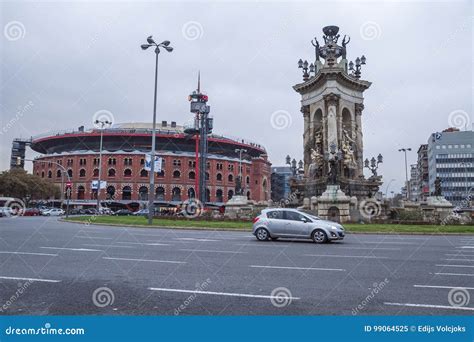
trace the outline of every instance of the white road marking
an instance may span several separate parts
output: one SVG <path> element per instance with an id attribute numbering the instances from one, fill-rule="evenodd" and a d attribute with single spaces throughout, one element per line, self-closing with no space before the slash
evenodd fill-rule
<path id="1" fill-rule="evenodd" d="M 141 259 L 125 258 L 107 257 L 103 257 L 103 259 L 112 260 L 128 261 L 147 262 L 166 263 L 180 264 L 184 264 L 187 262 L 177 261 L 159 260 L 145 259 Z"/>
<path id="2" fill-rule="evenodd" d="M 180 251 L 193 252 L 200 252 L 217 253 L 224 253 L 241 254 L 246 254 L 246 252 L 235 251 L 231 251 L 213 250 L 207 250 L 189 249 L 180 249 Z"/>
<path id="3" fill-rule="evenodd" d="M 113 248 L 135 248 L 132 246 L 125 246 L 109 245 L 93 244 L 82 244 L 85 246 L 96 247 Z"/>
<path id="4" fill-rule="evenodd" d="M 474 249 L 474 246 L 461 246 L 459 247 L 456 248 L 467 249 Z"/>
<path id="5" fill-rule="evenodd" d="M 56 247 L 41 247 L 39 248 L 48 249 L 65 250 L 75 251 L 79 251 L 96 252 L 104 252 L 101 250 L 92 249 L 80 248 L 74 248 Z"/>
<path id="6" fill-rule="evenodd" d="M 423 288 L 436 288 L 445 289 L 462 288 L 468 290 L 474 290 L 474 287 L 455 286 L 444 286 L 426 285 L 413 285 L 414 287 Z"/>
<path id="7" fill-rule="evenodd" d="M 196 241 L 203 242 L 217 242 L 221 240 L 218 240 L 208 239 L 202 238 L 174 238 L 174 240 Z"/>
<path id="8" fill-rule="evenodd" d="M 434 266 L 443 267 L 474 267 L 474 265 L 446 265 L 448 264 L 444 265 L 438 264 L 440 265 L 436 265 Z"/>
<path id="9" fill-rule="evenodd" d="M 158 246 L 170 246 L 170 244 L 156 243 L 149 243 L 133 242 L 117 242 L 115 243 L 122 244 L 128 244 L 141 245 Z"/>
<path id="10" fill-rule="evenodd" d="M 341 248 L 342 249 L 349 249 L 366 250 L 401 250 L 400 248 L 390 247 L 357 247 L 341 246 L 339 247 L 338 245 L 337 249 Z"/>
<path id="11" fill-rule="evenodd" d="M 73 237 L 77 238 L 81 238 L 95 240 L 100 240 L 98 239 L 107 240 L 112 240 L 113 238 L 104 237 L 100 237 L 84 236 L 79 236 L 77 235 Z"/>
<path id="12" fill-rule="evenodd" d="M 394 303 L 387 302 L 383 303 L 386 305 L 399 306 L 416 307 L 431 308 L 445 309 L 462 310 L 474 311 L 474 308 L 470 307 L 464 307 L 458 306 L 460 307 L 452 306 L 437 305 L 423 304 L 401 303 Z"/>
<path id="13" fill-rule="evenodd" d="M 369 241 L 364 241 L 360 243 L 363 244 L 396 244 L 413 245 L 419 245 L 419 243 L 406 242 L 390 241 L 381 241 L 377 242 Z"/>
<path id="14" fill-rule="evenodd" d="M 249 267 L 256 268 L 263 268 L 278 269 L 282 269 L 301 270 L 312 270 L 331 271 L 347 271 L 344 269 L 326 268 L 322 268 L 302 267 L 292 267 L 278 266 L 274 266 L 254 265 L 249 265 Z"/>
<path id="15" fill-rule="evenodd" d="M 339 255 L 321 254 L 305 254 L 305 256 L 322 257 L 332 257 L 351 258 L 355 258 L 380 259 L 387 259 L 388 257 L 369 256 L 363 256 L 345 255 Z"/>
<path id="16" fill-rule="evenodd" d="M 34 282 L 45 282 L 54 283 L 61 282 L 61 280 L 43 279 L 33 278 L 15 277 L 0 276 L 0 279 L 13 280 L 24 280 Z"/>
<path id="17" fill-rule="evenodd" d="M 443 260 L 452 261 L 470 261 L 468 262 L 474 261 L 474 259 L 462 259 L 452 258 L 448 258 Z"/>
<path id="18" fill-rule="evenodd" d="M 474 276 L 474 274 L 470 274 L 456 273 L 443 273 L 437 272 L 439 273 L 433 273 L 436 275 L 442 275 L 459 276 Z"/>
<path id="19" fill-rule="evenodd" d="M 276 299 L 281 299 L 281 297 L 268 295 L 258 295 L 248 294 L 236 293 L 216 292 L 210 291 L 188 290 L 175 289 L 165 288 L 155 288 L 151 287 L 148 289 L 154 291 L 171 292 L 186 293 L 201 294 L 214 295 L 223 296 L 242 297 L 253 298 Z M 298 300 L 301 298 L 297 297 L 285 297 L 286 300 Z"/>
<path id="20" fill-rule="evenodd" d="M 14 252 L 4 251 L 0 251 L 0 254 L 11 254 L 28 255 L 45 256 L 51 256 L 55 257 L 59 255 L 57 254 L 42 253 L 24 252 Z"/>

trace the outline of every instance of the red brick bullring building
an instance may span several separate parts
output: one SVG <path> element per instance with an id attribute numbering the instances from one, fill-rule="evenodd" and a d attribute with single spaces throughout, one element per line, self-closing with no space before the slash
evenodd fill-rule
<path id="1" fill-rule="evenodd" d="M 101 191 L 101 200 L 106 200 L 117 205 L 126 205 L 135 208 L 149 199 L 149 173 L 144 169 L 145 153 L 149 153 L 151 146 L 151 124 L 143 123 L 114 124 L 103 130 L 102 170 L 101 181 L 106 181 L 106 188 Z M 71 196 L 72 204 L 76 206 L 92 204 L 96 201 L 96 191 L 92 189 L 92 181 L 98 179 L 99 171 L 99 151 L 101 130 L 95 129 L 84 130 L 81 126 L 78 130 L 47 134 L 32 138 L 31 148 L 42 155 L 36 159 L 45 162 L 34 164 L 33 173 L 61 186 L 61 168 L 54 163 L 58 163 L 65 167 L 72 181 Z M 229 200 L 235 193 L 236 178 L 239 173 L 239 156 L 235 149 L 244 149 L 248 151 L 242 155 L 242 171 L 244 192 L 250 200 L 260 202 L 270 200 L 270 166 L 264 146 L 244 140 L 211 134 L 209 138 L 209 150 L 207 168 L 207 199 L 209 203 L 222 204 Z M 155 187 L 152 191 L 156 204 L 176 205 L 195 195 L 196 162 L 195 157 L 195 138 L 186 134 L 182 126 L 164 121 L 157 125 L 156 146 L 157 155 L 163 159 L 162 171 L 155 176 Z"/>

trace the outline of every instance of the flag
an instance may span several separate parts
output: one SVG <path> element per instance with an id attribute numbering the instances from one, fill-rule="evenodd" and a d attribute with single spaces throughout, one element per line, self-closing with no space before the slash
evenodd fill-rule
<path id="1" fill-rule="evenodd" d="M 162 158 L 158 156 L 155 156 L 155 161 L 154 170 L 156 173 L 161 172 L 162 166 Z M 144 169 L 148 171 L 151 171 L 151 156 L 150 154 L 146 154 L 145 159 L 145 164 Z"/>
<path id="2" fill-rule="evenodd" d="M 93 190 L 97 190 L 98 186 L 98 180 L 93 180 L 91 184 L 91 189 Z M 103 189 L 105 189 L 107 186 L 107 182 L 102 180 L 101 180 L 100 184 L 100 188 Z"/>

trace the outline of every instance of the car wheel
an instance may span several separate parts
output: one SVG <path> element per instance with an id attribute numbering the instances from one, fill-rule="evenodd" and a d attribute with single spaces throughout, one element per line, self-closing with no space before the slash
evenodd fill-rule
<path id="1" fill-rule="evenodd" d="M 268 231 L 264 228 L 258 228 L 256 231 L 256 238 L 260 241 L 267 241 L 269 239 L 269 235 Z"/>
<path id="2" fill-rule="evenodd" d="M 324 243 L 326 243 L 328 240 L 327 234 L 322 230 L 320 229 L 318 229 L 314 231 L 312 235 L 312 238 L 314 242 L 319 244 Z"/>

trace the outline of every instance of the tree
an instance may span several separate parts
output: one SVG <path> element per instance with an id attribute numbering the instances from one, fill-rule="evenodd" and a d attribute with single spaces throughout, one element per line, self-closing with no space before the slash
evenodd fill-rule
<path id="1" fill-rule="evenodd" d="M 21 199 L 27 203 L 26 199 L 30 200 L 31 199 L 39 200 L 43 199 L 58 198 L 60 197 L 60 191 L 59 187 L 35 175 L 29 174 L 23 169 L 18 168 L 2 172 L 0 175 L 0 195 L 7 197 L 12 197 Z"/>

